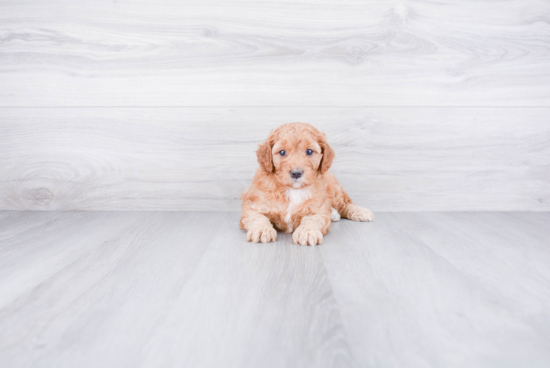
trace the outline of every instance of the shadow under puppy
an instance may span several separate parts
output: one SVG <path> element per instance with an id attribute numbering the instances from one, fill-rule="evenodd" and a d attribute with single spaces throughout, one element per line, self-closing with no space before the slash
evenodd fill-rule
<path id="1" fill-rule="evenodd" d="M 293 243 L 303 245 L 315 245 L 323 243 L 323 237 L 328 231 L 332 221 L 339 221 L 341 216 L 354 221 L 373 221 L 374 217 L 370 210 L 355 205 L 336 180 L 334 176 L 328 171 L 334 158 L 334 152 L 326 141 L 325 135 L 308 123 L 291 123 L 280 126 L 272 132 L 264 143 L 258 147 L 257 156 L 260 167 L 254 176 L 251 187 L 243 194 L 242 215 L 239 228 L 247 230 L 247 241 L 267 243 L 276 240 L 277 233 L 276 229 L 288 233 L 293 233 Z"/>

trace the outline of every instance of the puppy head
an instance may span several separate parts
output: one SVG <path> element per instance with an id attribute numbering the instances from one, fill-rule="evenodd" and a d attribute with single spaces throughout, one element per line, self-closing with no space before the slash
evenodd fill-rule
<path id="1" fill-rule="evenodd" d="M 331 166 L 335 153 L 326 141 L 325 135 L 309 124 L 303 123 L 289 123 L 281 126 L 271 133 L 267 140 L 257 150 L 258 161 L 262 169 L 269 174 L 273 174 L 280 184 L 288 187 L 299 188 L 312 184 L 318 175 L 324 174 Z"/>

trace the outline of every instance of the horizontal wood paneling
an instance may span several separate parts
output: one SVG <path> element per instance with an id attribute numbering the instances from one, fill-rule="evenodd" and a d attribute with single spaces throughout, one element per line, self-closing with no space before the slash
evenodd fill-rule
<path id="1" fill-rule="evenodd" d="M 394 211 L 467 210 L 550 210 L 550 108 L 291 108 L 203 108 L 0 108 L 0 209 L 71 210 L 239 210 L 239 196 L 249 183 L 257 167 L 255 149 L 266 137 L 271 129 L 281 124 L 294 121 L 310 122 L 325 132 L 336 153 L 332 171 L 357 203 L 376 210 Z"/>
<path id="2" fill-rule="evenodd" d="M 173 0 L 147 1 L 3 1 L 0 6 L 0 106 L 550 106 L 550 5 L 549 1 L 521 0 L 498 2 L 490 0 L 391 1 L 335 0 L 316 1 L 300 0 L 270 2 L 260 1 L 218 1 L 185 2 Z"/>

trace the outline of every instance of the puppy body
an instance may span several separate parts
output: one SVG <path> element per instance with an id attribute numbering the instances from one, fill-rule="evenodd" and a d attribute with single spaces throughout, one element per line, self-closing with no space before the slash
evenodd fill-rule
<path id="1" fill-rule="evenodd" d="M 259 148 L 257 154 L 260 166 L 253 179 L 251 187 L 242 195 L 243 207 L 240 228 L 247 230 L 247 241 L 267 243 L 276 240 L 276 230 L 292 233 L 294 243 L 304 245 L 322 244 L 324 235 L 328 232 L 332 221 L 338 221 L 340 216 L 356 221 L 373 221 L 373 215 L 371 211 L 355 205 L 328 170 L 335 154 L 326 141 L 325 135 L 309 124 L 301 123 L 291 123 L 278 127 Z"/>

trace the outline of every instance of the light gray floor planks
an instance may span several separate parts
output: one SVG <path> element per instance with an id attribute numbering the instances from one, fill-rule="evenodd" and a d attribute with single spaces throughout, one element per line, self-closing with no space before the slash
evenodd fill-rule
<path id="1" fill-rule="evenodd" d="M 344 220 L 334 223 L 322 246 L 306 247 L 292 245 L 290 235 L 280 234 L 276 244 L 249 244 L 238 226 L 239 213 L 233 212 L 10 212 L 0 212 L 0 360 L 3 366 L 18 367 L 154 366 L 233 367 L 545 367 L 550 366 L 550 213 L 378 213 L 374 223 L 356 223 Z"/>

